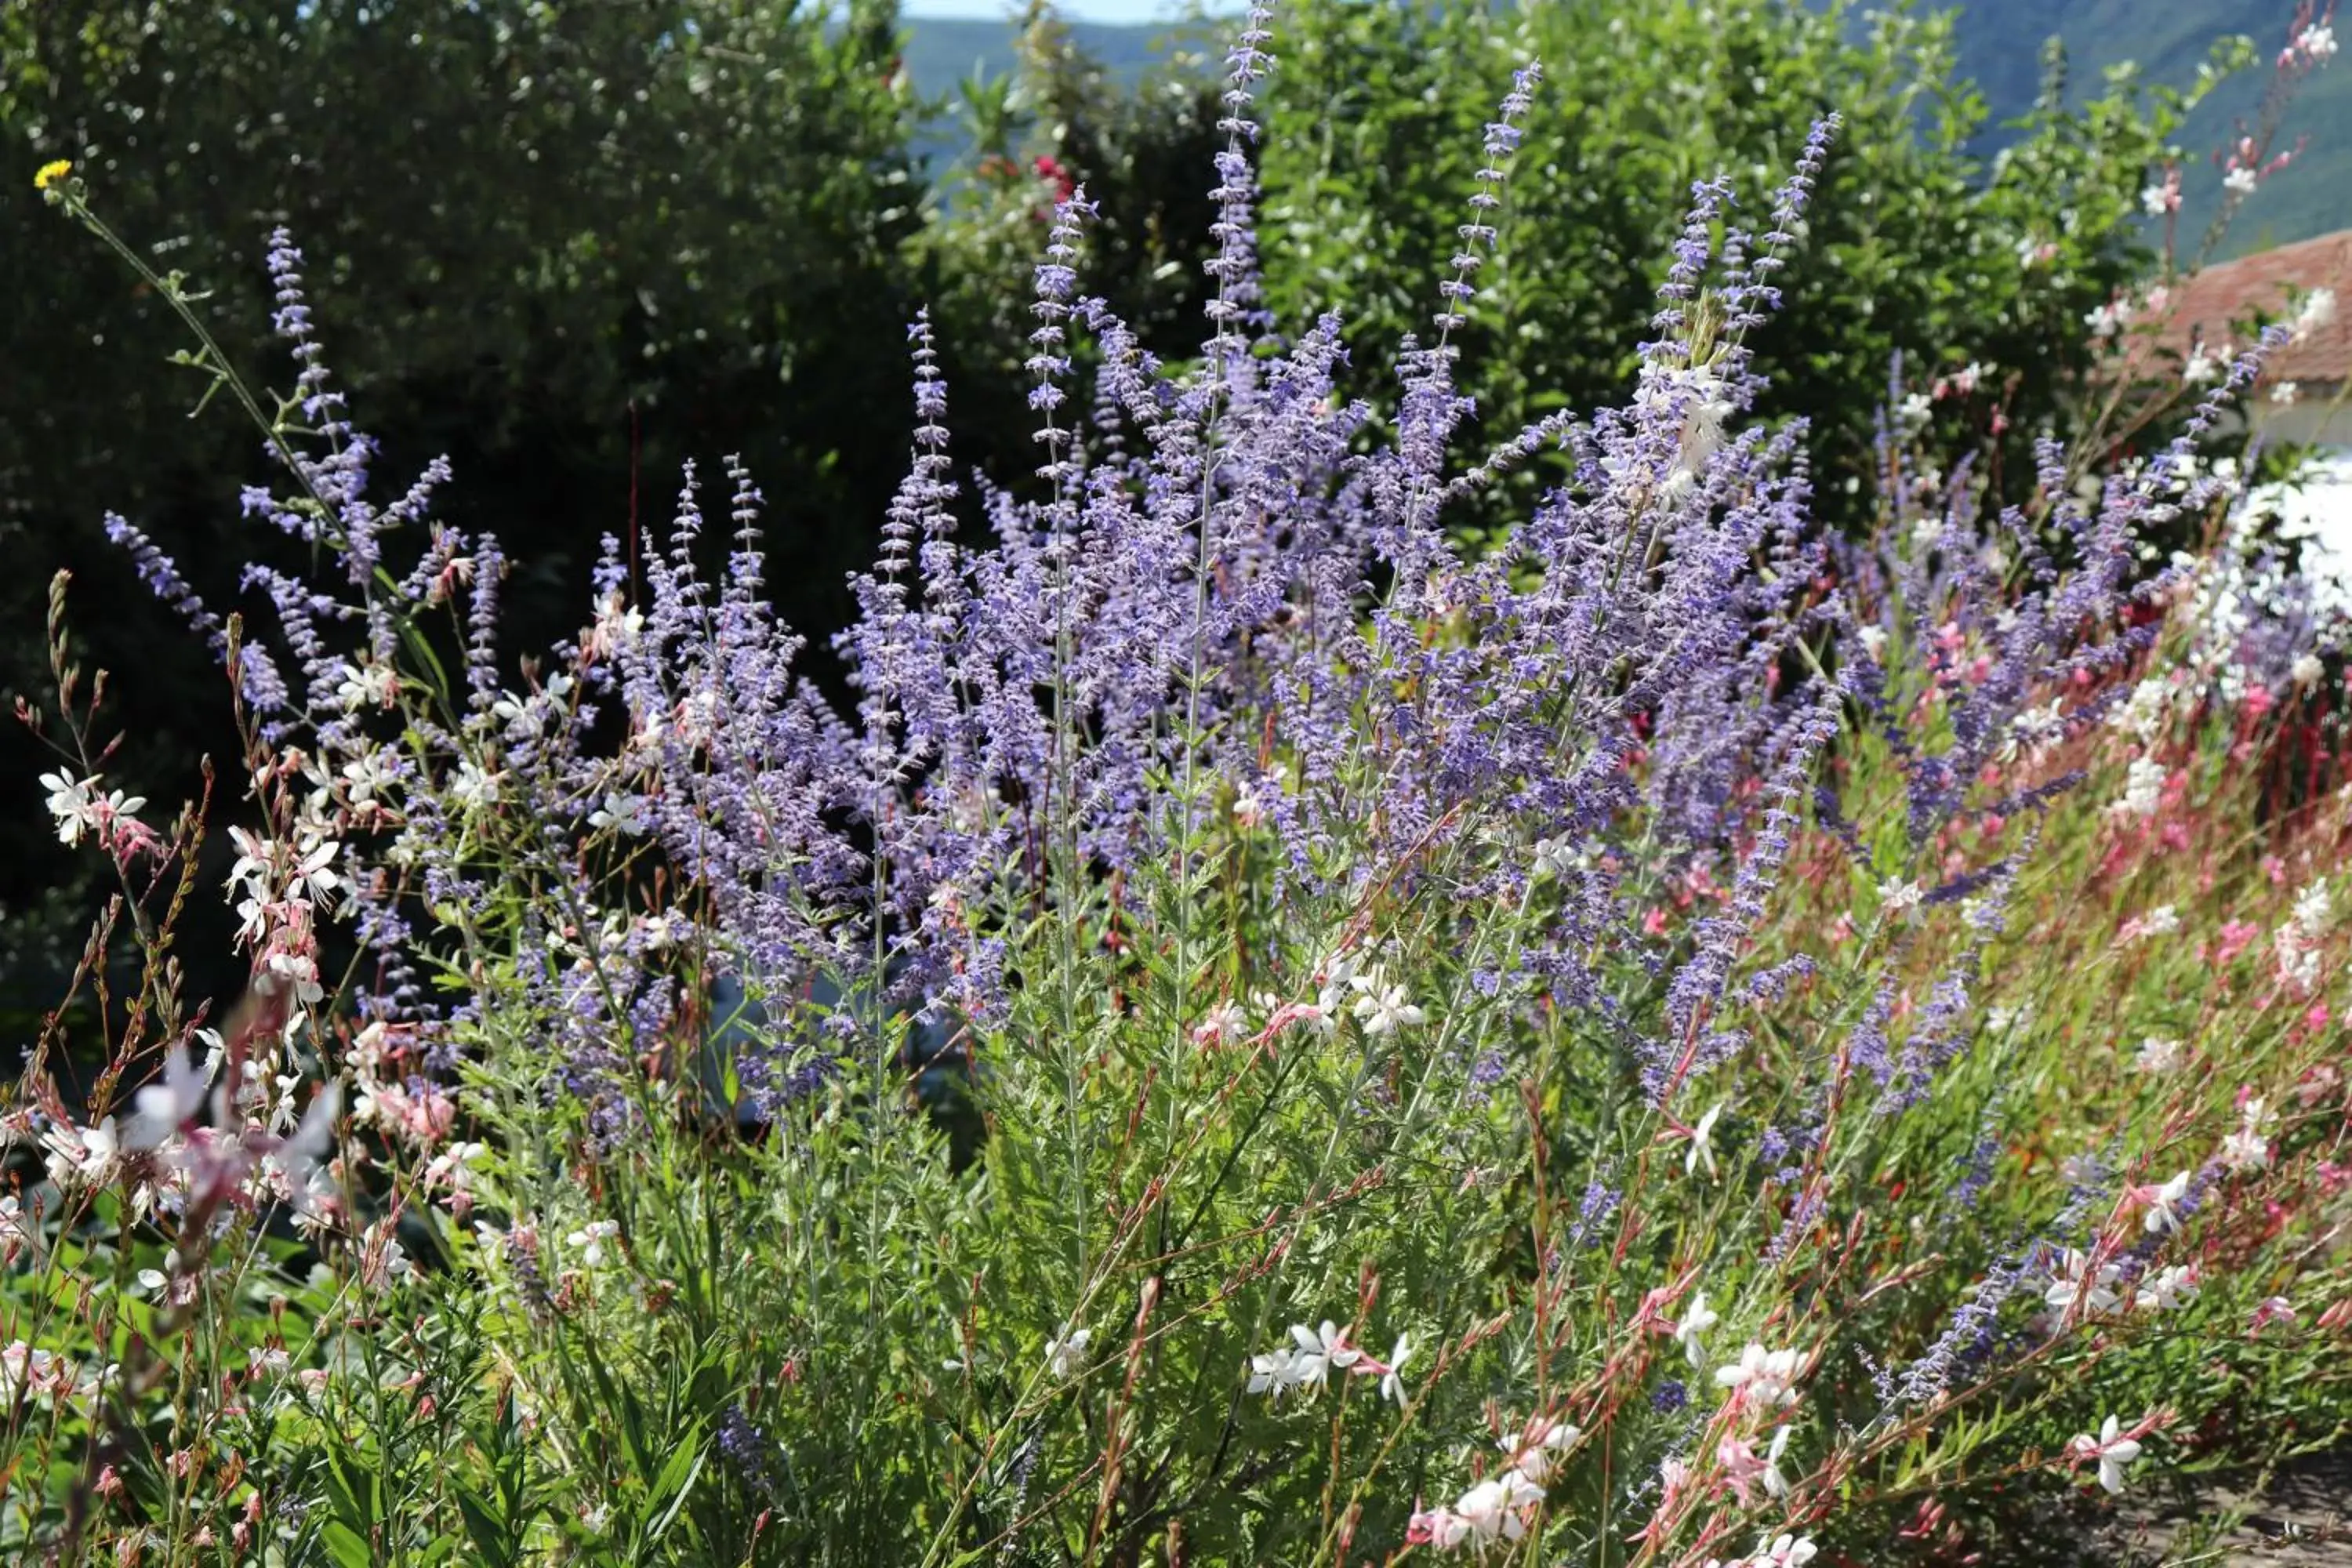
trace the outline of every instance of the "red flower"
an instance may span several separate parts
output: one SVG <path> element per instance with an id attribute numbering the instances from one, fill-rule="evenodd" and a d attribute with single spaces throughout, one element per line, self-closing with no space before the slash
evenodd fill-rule
<path id="1" fill-rule="evenodd" d="M 1076 179 L 1069 170 L 1050 155 L 1041 154 L 1034 160 L 1034 169 L 1038 178 L 1052 182 L 1056 189 L 1057 200 L 1066 201 L 1071 198 L 1076 188 Z"/>

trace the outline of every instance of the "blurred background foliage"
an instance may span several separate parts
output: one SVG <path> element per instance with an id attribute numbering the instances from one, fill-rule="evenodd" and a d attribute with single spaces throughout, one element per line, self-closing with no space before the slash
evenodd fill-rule
<path id="1" fill-rule="evenodd" d="M 161 306 L 34 195 L 31 170 L 69 157 L 118 230 L 208 291 L 213 325 L 243 371 L 283 389 L 292 370 L 268 345 L 263 237 L 283 222 L 307 252 L 319 327 L 390 490 L 443 453 L 457 471 L 442 515 L 498 532 L 519 568 L 507 588 L 516 647 L 542 646 L 577 622 L 598 537 L 670 507 L 683 460 L 742 452 L 766 491 L 779 606 L 823 653 L 908 454 L 905 326 L 927 304 L 941 330 L 960 462 L 1016 485 L 1037 460 L 1021 392 L 1029 280 L 1053 201 L 1079 182 L 1102 208 L 1080 278 L 1171 361 L 1197 351 L 1223 25 L 1170 29 L 1146 58 L 1123 31 L 1065 26 L 1040 5 L 1010 23 L 1011 72 L 944 80 L 948 25 L 903 22 L 888 0 L 822 7 L 767 0 L 19 0 L 0 9 L 0 688 L 47 702 L 39 606 L 51 572 L 70 566 L 85 663 L 117 671 L 115 719 L 128 738 L 109 781 L 167 801 L 193 793 L 196 755 L 231 756 L 223 689 L 100 535 L 103 512 L 119 510 L 170 549 L 216 606 L 236 605 L 240 564 L 274 546 L 237 514 L 236 485 L 264 474 L 258 445 L 226 407 L 189 419 L 203 380 L 161 368 L 182 339 Z M 2118 65 L 2087 86 L 2045 57 L 2033 101 L 1995 111 L 1964 77 L 1948 19 L 1764 0 L 1551 0 L 1522 9 L 1460 0 L 1305 0 L 1285 6 L 1262 152 L 1268 298 L 1284 330 L 1344 305 L 1359 392 L 1386 405 L 1395 338 L 1425 328 L 1479 156 L 1481 121 L 1525 57 L 1548 67 L 1461 371 L 1495 439 L 1538 414 L 1618 397 L 1694 179 L 1729 174 L 1755 217 L 1822 110 L 1847 116 L 1781 314 L 1758 341 L 1772 413 L 1805 413 L 1824 494 L 1856 519 L 1867 512 L 1874 424 L 1898 350 L 1919 385 L 1971 360 L 1994 367 L 1978 395 L 1937 409 L 2000 450 L 2069 423 L 2085 366 L 2082 315 L 2148 267 L 2136 196 L 2187 104 Z M 72 885 L 29 794 L 49 757 L 11 725 L 0 765 L 26 809 L 0 815 L 0 1022 L 19 1023 L 55 992 L 97 889 Z M 197 994 L 238 984 L 201 965 L 223 943 L 189 930 Z M 1494 526 L 1525 489 L 1465 508 L 1461 527 Z"/>
<path id="2" fill-rule="evenodd" d="M 51 572 L 71 566 L 87 663 L 113 669 L 127 752 L 113 773 L 167 801 L 190 789 L 195 752 L 234 757 L 221 678 L 150 605 L 100 528 L 115 509 L 153 534 L 216 606 L 236 604 L 239 565 L 273 543 L 238 515 L 237 484 L 266 476 L 257 438 L 226 405 L 189 421 L 204 379 L 161 368 L 183 331 L 81 232 L 44 209 L 19 164 L 71 157 L 120 231 L 210 294 L 211 324 L 243 373 L 284 391 L 294 368 L 271 347 L 263 239 L 282 222 L 305 249 L 321 337 L 363 427 L 381 442 L 377 485 L 396 494 L 436 454 L 454 464 L 443 515 L 500 534 L 518 566 L 506 593 L 524 645 L 543 644 L 577 613 L 599 537 L 670 502 L 683 458 L 741 451 L 763 479 L 791 571 L 776 585 L 788 615 L 820 630 L 846 617 L 843 570 L 861 557 L 905 455 L 903 327 L 921 294 L 907 258 L 924 221 L 894 8 L 861 1 L 835 17 L 768 0 L 33 0 L 0 10 L 0 114 L 11 173 L 0 184 L 8 374 L 0 390 L 0 684 L 43 700 L 38 607 Z M 65 869 L 27 814 L 9 814 L 0 971 L 11 1001 L 51 993 L 57 942 L 24 912 Z M 28 790 L 37 759 L 13 724 L 0 772 Z"/>

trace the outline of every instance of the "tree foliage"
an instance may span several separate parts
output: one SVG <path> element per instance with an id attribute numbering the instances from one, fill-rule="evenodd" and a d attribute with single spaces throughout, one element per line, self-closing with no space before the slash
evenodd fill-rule
<path id="1" fill-rule="evenodd" d="M 1644 5 L 1583 0 L 1513 8 L 1441 0 L 1421 6 L 1337 3 L 1307 6 L 1288 25 L 1265 142 L 1270 301 L 1285 324 L 1342 306 L 1351 337 L 1374 342 L 1429 328 L 1481 158 L 1482 124 L 1516 64 L 1540 58 L 1546 73 L 1503 216 L 1501 250 L 1477 278 L 1486 311 L 1456 337 L 1462 385 L 1496 438 L 1549 411 L 1597 407 L 1625 385 L 1646 318 L 1696 182 L 1727 175 L 1748 184 L 1795 158 L 1812 119 L 1832 109 L 1845 118 L 1779 316 L 1756 342 L 1768 416 L 1807 415 L 1820 482 L 1850 519 L 1866 507 L 1890 366 L 1900 353 L 1916 390 L 1974 362 L 1989 368 L 1975 395 L 1945 400 L 1937 415 L 2017 442 L 2069 419 L 2070 398 L 2092 363 L 2083 319 L 2147 268 L 2135 226 L 2137 191 L 2180 116 L 2184 96 L 2115 70 L 2090 101 L 2064 107 L 2062 59 L 2044 61 L 2048 88 L 2005 153 L 1987 163 L 1967 150 L 1987 112 L 1980 96 L 1952 75 L 1952 19 L 1763 0 Z M 1384 401 L 1391 391 L 1360 374 L 1353 389 Z"/>
<path id="2" fill-rule="evenodd" d="M 190 426 L 205 379 L 156 369 L 184 341 L 159 301 L 89 259 L 88 237 L 43 210 L 26 174 L 49 159 L 71 159 L 126 234 L 209 293 L 205 308 L 231 360 L 254 372 L 268 319 L 263 237 L 285 223 L 312 258 L 315 315 L 348 380 L 368 399 L 387 472 L 413 473 L 446 453 L 460 479 L 457 521 L 497 530 L 534 574 L 507 586 L 515 614 L 548 630 L 555 584 L 575 581 L 602 535 L 658 508 L 687 457 L 743 452 L 768 481 L 778 536 L 804 565 L 777 585 L 796 623 L 823 628 L 846 617 L 845 574 L 870 553 L 869 527 L 904 463 L 902 331 L 917 302 L 905 244 L 922 220 L 923 184 L 906 151 L 917 107 L 898 73 L 895 5 L 869 0 L 838 10 L 752 0 L 474 0 L 466 5 L 394 0 L 38 0 L 0 10 L 0 137 L 15 172 L 0 182 L 0 347 L 12 369 L 0 389 L 0 687 L 22 692 L 42 684 L 39 586 L 62 565 L 104 590 L 129 587 L 128 572 L 99 534 L 101 510 L 117 509 L 174 550 L 215 602 L 236 603 L 231 573 L 257 526 L 236 515 L 236 482 L 262 477 L 250 431 L 212 414 Z M 115 668 L 159 668 L 124 713 L 151 768 L 183 791 L 198 749 L 230 755 L 225 737 L 187 717 L 214 710 L 212 672 L 156 655 L 127 622 L 89 627 L 94 658 Z M 12 845 L 0 905 L 21 909 L 56 871 L 36 841 Z"/>

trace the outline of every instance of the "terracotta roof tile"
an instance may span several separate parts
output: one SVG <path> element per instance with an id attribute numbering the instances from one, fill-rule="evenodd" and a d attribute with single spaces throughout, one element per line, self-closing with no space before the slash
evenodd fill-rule
<path id="1" fill-rule="evenodd" d="M 2292 293 L 2325 287 L 2335 289 L 2339 304 L 2334 320 L 2281 352 L 2265 369 L 2264 380 L 2322 384 L 2344 381 L 2352 372 L 2352 228 L 2208 267 L 2176 289 L 2160 342 L 2184 353 L 2194 337 L 2211 343 L 2231 337 L 2231 320 L 2257 308 L 2282 319 L 2293 317 Z"/>

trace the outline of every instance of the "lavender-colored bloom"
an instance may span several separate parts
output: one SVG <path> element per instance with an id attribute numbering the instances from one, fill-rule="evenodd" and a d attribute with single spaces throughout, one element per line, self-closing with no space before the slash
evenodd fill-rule
<path id="1" fill-rule="evenodd" d="M 715 1441 L 721 1455 L 748 1490 L 763 1503 L 772 1506 L 781 1501 L 783 1490 L 773 1462 L 782 1454 L 778 1447 L 749 1416 L 740 1405 L 730 1405 L 723 1416 Z"/>
<path id="2" fill-rule="evenodd" d="M 1597 1177 L 1588 1183 L 1580 1201 L 1577 1217 L 1570 1230 L 1568 1245 L 1570 1249 L 1578 1249 L 1589 1244 L 1615 1214 L 1622 1202 L 1622 1194 Z"/>

